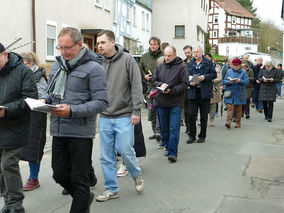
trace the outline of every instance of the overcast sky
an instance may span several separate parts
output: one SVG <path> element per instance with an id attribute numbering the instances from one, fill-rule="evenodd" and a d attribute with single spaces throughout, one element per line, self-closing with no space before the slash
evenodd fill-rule
<path id="1" fill-rule="evenodd" d="M 255 0 L 253 1 L 253 5 L 256 9 L 257 7 L 257 13 L 262 20 L 271 20 L 280 28 L 282 28 L 282 24 L 283 22 L 281 18 L 282 0 Z"/>

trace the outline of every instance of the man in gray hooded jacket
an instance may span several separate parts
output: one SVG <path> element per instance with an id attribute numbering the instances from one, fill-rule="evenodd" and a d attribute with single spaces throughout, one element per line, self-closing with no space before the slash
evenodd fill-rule
<path id="1" fill-rule="evenodd" d="M 116 172 L 117 168 L 116 152 L 120 153 L 123 161 L 125 164 L 130 176 L 134 179 L 136 191 L 140 193 L 144 190 L 144 181 L 141 174 L 141 170 L 137 164 L 134 148 L 134 125 L 140 123 L 140 109 L 142 105 L 142 95 L 141 75 L 137 63 L 131 55 L 123 51 L 122 47 L 115 44 L 114 32 L 106 30 L 99 34 L 97 40 L 99 51 L 105 58 L 103 65 L 106 70 L 108 79 L 108 91 L 109 105 L 106 111 L 102 112 L 101 115 L 99 124 L 100 128 L 100 142 L 101 156 L 100 160 L 105 180 L 105 192 L 95 198 L 98 201 L 105 201 L 119 197 L 118 193 L 119 189 L 117 182 Z"/>
<path id="2" fill-rule="evenodd" d="M 90 50 L 82 47 L 82 37 L 80 31 L 72 27 L 68 27 L 62 29 L 58 37 L 58 44 L 57 49 L 61 51 L 62 56 L 56 57 L 56 61 L 53 66 L 49 78 L 49 84 L 47 92 L 43 97 L 46 103 L 55 104 L 61 108 L 52 108 L 50 131 L 53 137 L 52 146 L 52 158 L 53 178 L 70 193 L 73 198 L 70 213 L 88 213 L 94 194 L 89 190 L 90 182 L 88 174 L 91 162 L 92 146 L 92 140 L 95 136 L 97 114 L 106 109 L 108 104 L 107 97 L 107 82 L 104 68 L 96 62 L 93 55 Z"/>

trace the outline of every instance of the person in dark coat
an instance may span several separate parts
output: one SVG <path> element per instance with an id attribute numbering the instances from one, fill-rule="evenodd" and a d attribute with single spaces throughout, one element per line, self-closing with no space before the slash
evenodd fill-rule
<path id="1" fill-rule="evenodd" d="M 196 120 L 198 111 L 198 107 L 200 110 L 200 115 L 201 129 L 197 143 L 203 143 L 205 142 L 207 127 L 208 118 L 208 114 L 210 110 L 210 99 L 213 98 L 213 81 L 217 76 L 213 63 L 204 56 L 202 55 L 203 53 L 202 47 L 198 46 L 194 48 L 193 53 L 194 58 L 193 58 L 188 65 L 188 70 L 189 76 L 193 78 L 190 82 L 189 99 L 189 117 L 190 129 L 189 138 L 187 141 L 188 144 L 194 143 L 196 139 Z"/>
<path id="2" fill-rule="evenodd" d="M 43 156 L 44 151 L 44 147 L 46 143 L 46 136 L 47 114 L 45 113 L 32 111 L 32 117 L 31 134 L 27 146 L 26 145 L 21 153 L 21 159 L 29 162 L 30 174 L 27 183 L 23 186 L 23 190 L 26 191 L 34 190 L 40 186 L 40 184 L 38 180 L 38 176 L 40 168 L 40 163 Z M 38 99 L 42 96 L 47 87 L 46 72 L 44 68 L 39 67 L 39 62 L 35 54 L 31 52 L 27 53 L 21 53 L 22 59 L 23 57 L 24 64 L 32 70 L 34 74 L 35 80 L 37 85 L 38 95 Z"/>
<path id="3" fill-rule="evenodd" d="M 24 197 L 21 175 L 19 165 L 18 165 L 22 149 L 27 143 L 29 139 L 31 120 L 31 115 L 30 110 L 24 99 L 27 98 L 37 98 L 37 88 L 32 71 L 24 65 L 22 57 L 16 53 L 10 52 L 6 52 L 5 48 L 0 42 L 0 89 L 1 93 L 0 98 L 0 162 L 1 166 L 0 175 L 0 185 L 1 193 L 4 197 L 4 206 L 0 211 L 2 213 L 24 213 L 25 211 L 22 205 Z"/>
<path id="4" fill-rule="evenodd" d="M 260 84 L 259 100 L 262 101 L 264 109 L 265 120 L 269 122 L 273 121 L 272 120 L 273 114 L 273 106 L 276 99 L 277 90 L 276 85 L 280 80 L 280 75 L 279 71 L 275 68 L 273 67 L 272 62 L 271 60 L 265 62 L 265 66 L 264 68 L 260 70 L 258 77 L 257 83 Z"/>
<path id="5" fill-rule="evenodd" d="M 257 78 L 258 80 L 259 73 L 263 65 L 263 61 L 262 57 L 258 57 L 256 60 L 257 64 L 254 66 L 253 67 L 254 78 L 255 78 L 253 85 L 253 92 L 252 96 L 253 102 L 257 111 L 261 113 L 263 112 L 263 105 L 262 101 L 259 100 L 260 89 L 260 85 L 257 82 Z"/>
<path id="6" fill-rule="evenodd" d="M 153 87 L 162 89 L 155 97 L 156 106 L 160 124 L 160 128 L 162 137 L 162 141 L 165 145 L 166 150 L 166 154 L 165 154 L 170 162 L 176 162 L 178 153 L 178 149 L 180 130 L 180 125 L 182 109 L 184 101 L 184 93 L 188 86 L 188 76 L 186 66 L 183 62 L 181 58 L 176 57 L 176 51 L 175 47 L 171 46 L 166 46 L 164 53 L 165 57 L 165 61 L 159 66 L 157 68 L 152 80 Z"/>

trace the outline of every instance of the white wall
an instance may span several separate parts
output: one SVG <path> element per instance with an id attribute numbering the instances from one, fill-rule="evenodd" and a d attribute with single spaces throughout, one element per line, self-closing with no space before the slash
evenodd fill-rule
<path id="1" fill-rule="evenodd" d="M 16 39 L 19 38 L 23 38 L 18 43 L 14 45 L 11 49 L 13 48 L 32 41 L 32 27 L 31 29 L 32 24 L 31 9 L 32 8 L 31 4 L 31 0 L 20 0 L 22 1 L 16 0 L 0 0 L 0 4 L 2 9 L 0 15 L 0 27 L 1 31 L 0 36 L 0 42 L 6 47 Z M 13 51 L 19 53 L 21 52 L 30 51 L 32 47 L 32 44 L 31 44 Z"/>
<path id="2" fill-rule="evenodd" d="M 230 56 L 239 56 L 244 54 L 248 52 L 257 52 L 257 44 L 249 44 L 231 43 L 219 43 L 219 55 Z M 227 46 L 229 51 L 227 55 Z M 247 47 L 252 48 L 249 50 L 245 48 L 249 48 Z"/>
<path id="3" fill-rule="evenodd" d="M 132 25 L 133 23 L 132 31 L 132 35 L 135 40 L 137 39 L 138 41 L 137 46 L 142 45 L 144 50 L 143 52 L 145 52 L 148 50 L 149 44 L 149 39 L 151 36 L 151 32 L 152 12 L 146 9 L 138 4 L 133 5 L 136 9 L 136 24 L 135 26 L 134 20 L 134 16 L 131 18 L 133 18 Z M 142 11 L 144 12 L 145 16 L 145 26 L 142 26 L 143 21 L 142 20 Z M 149 17 L 149 22 L 147 27 L 147 25 L 147 13 Z"/>
<path id="4" fill-rule="evenodd" d="M 153 0 L 152 5 L 152 35 L 160 38 L 164 42 L 168 42 L 172 45 L 176 47 L 177 51 L 177 55 L 184 58 L 183 47 L 188 44 L 192 46 L 200 45 L 204 47 L 204 40 L 198 41 L 197 38 L 197 25 L 205 32 L 207 32 L 207 25 L 209 5 L 209 0 L 205 0 L 207 7 L 207 14 L 201 7 L 200 0 L 179 0 L 178 2 L 171 0 Z M 174 38 L 175 34 L 175 25 L 185 25 L 185 39 L 178 39 Z"/>

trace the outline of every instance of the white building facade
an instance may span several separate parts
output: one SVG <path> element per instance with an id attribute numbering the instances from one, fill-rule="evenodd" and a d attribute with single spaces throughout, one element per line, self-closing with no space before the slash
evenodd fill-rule
<path id="1" fill-rule="evenodd" d="M 213 52 L 220 55 L 229 56 L 239 56 L 244 54 L 247 52 L 256 52 L 258 47 L 258 40 L 256 31 L 252 29 L 252 19 L 255 17 L 251 14 L 236 1 L 234 0 L 211 0 L 211 8 L 209 14 L 208 24 L 209 38 L 209 42 L 212 48 Z"/>
<path id="2" fill-rule="evenodd" d="M 133 8 L 132 24 L 133 24 L 132 30 L 132 34 L 133 38 L 137 41 L 137 48 L 135 54 L 141 54 L 145 53 L 148 49 L 149 45 L 149 40 L 151 36 L 152 15 L 152 0 L 136 0 L 136 1 Z"/>
<path id="3" fill-rule="evenodd" d="M 208 28 L 208 19 L 210 3 L 210 0 L 181 0 L 177 1 L 169 0 L 152 0 L 152 35 L 160 38 L 162 42 L 167 42 L 172 45 L 176 47 L 177 51 L 177 55 L 184 58 L 183 48 L 185 45 L 198 46 L 205 47 L 205 38 Z"/>

